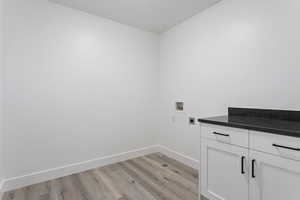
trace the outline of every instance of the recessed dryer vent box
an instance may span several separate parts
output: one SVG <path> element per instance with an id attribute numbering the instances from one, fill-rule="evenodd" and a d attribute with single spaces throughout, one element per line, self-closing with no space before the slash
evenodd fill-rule
<path id="1" fill-rule="evenodd" d="M 184 102 L 177 102 L 176 101 L 175 106 L 176 111 L 183 111 L 184 109 Z"/>

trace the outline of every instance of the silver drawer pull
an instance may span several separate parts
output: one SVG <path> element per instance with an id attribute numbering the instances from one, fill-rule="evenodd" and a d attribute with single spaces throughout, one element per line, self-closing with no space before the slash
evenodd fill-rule
<path id="1" fill-rule="evenodd" d="M 295 151 L 300 151 L 300 148 L 296 148 L 292 147 L 284 146 L 276 144 L 271 145 L 275 147 L 287 149 Z"/>
<path id="2" fill-rule="evenodd" d="M 213 134 L 222 136 L 229 137 L 230 135 L 229 134 L 225 134 L 216 132 L 213 132 Z"/>

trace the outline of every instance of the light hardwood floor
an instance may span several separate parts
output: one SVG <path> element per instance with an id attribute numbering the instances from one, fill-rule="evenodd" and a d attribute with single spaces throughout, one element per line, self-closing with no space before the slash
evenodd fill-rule
<path id="1" fill-rule="evenodd" d="M 198 173 L 197 171 L 161 154 L 157 153 L 146 156 L 119 163 L 77 174 L 38 184 L 6 193 L 4 195 L 3 200 L 198 200 Z"/>

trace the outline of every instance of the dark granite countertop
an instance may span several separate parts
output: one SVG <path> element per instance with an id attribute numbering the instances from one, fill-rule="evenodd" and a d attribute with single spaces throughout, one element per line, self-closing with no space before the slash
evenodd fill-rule
<path id="1" fill-rule="evenodd" d="M 251 109 L 229 108 L 228 115 L 224 116 L 220 116 L 208 118 L 198 119 L 199 122 L 230 127 L 246 129 L 250 130 L 259 131 L 270 133 L 283 135 L 287 136 L 298 137 L 300 138 L 300 111 L 291 111 L 273 110 Z"/>

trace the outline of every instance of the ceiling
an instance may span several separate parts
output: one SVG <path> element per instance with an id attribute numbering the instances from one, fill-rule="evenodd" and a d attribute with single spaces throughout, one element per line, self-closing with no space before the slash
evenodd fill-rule
<path id="1" fill-rule="evenodd" d="M 220 1 L 221 0 L 50 0 L 50 1 L 84 11 L 95 15 L 113 20 L 125 24 L 149 31 L 159 33 L 166 31 L 175 25 L 194 15 Z"/>

